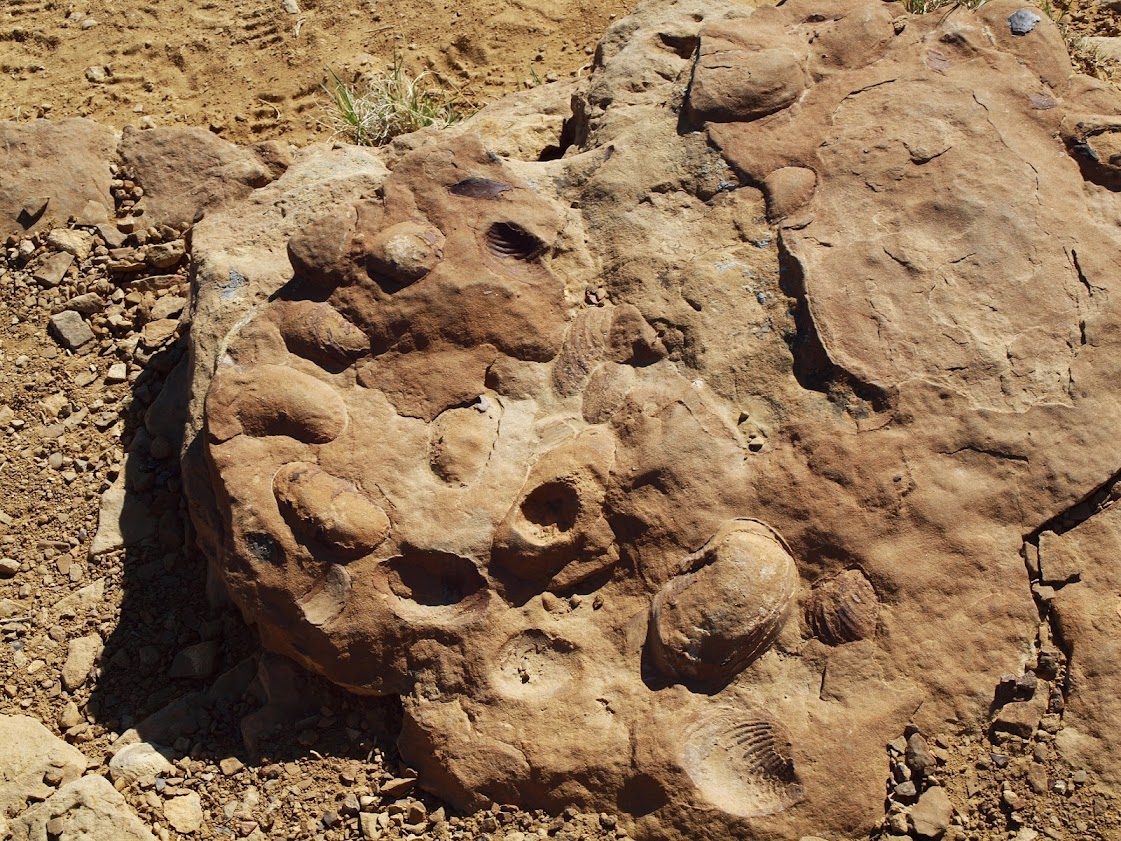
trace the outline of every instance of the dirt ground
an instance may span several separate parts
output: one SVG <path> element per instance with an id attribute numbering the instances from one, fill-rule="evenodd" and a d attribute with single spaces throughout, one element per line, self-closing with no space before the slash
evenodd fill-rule
<path id="1" fill-rule="evenodd" d="M 348 81 L 361 72 L 386 70 L 396 52 L 412 74 L 430 70 L 468 104 L 477 105 L 524 86 L 586 72 L 596 41 L 612 20 L 633 10 L 636 0 L 470 0 L 466 2 L 406 0 L 21 0 L 0 1 L 0 119 L 85 116 L 116 127 L 141 124 L 146 116 L 157 125 L 180 124 L 209 127 L 234 143 L 279 138 L 301 145 L 331 135 L 323 120 L 324 95 L 320 87 L 332 71 Z M 91 67 L 106 68 L 105 81 L 90 81 L 86 73 Z"/>
<path id="2" fill-rule="evenodd" d="M 0 119 L 88 117 L 113 126 L 179 124 L 206 127 L 239 144 L 278 137 L 298 145 L 331 137 L 322 85 L 333 72 L 348 83 L 364 72 L 385 72 L 397 55 L 413 75 L 429 70 L 440 84 L 456 92 L 467 111 L 520 88 L 587 73 L 596 42 L 610 22 L 631 12 L 638 0 L 471 0 L 467 3 L 411 0 L 26 0 L 2 0 L 0 16 Z M 1072 36 L 1117 36 L 1121 31 L 1121 14 L 1096 0 L 1069 0 L 1052 4 L 1052 13 L 1062 17 Z M 1117 78 L 1116 63 L 1088 67 L 1102 78 Z"/>

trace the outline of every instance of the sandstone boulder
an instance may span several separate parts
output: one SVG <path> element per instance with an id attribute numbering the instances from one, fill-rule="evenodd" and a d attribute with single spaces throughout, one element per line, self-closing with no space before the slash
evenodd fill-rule
<path id="1" fill-rule="evenodd" d="M 75 779 L 85 771 L 86 759 L 82 753 L 54 735 L 34 718 L 21 716 L 0 716 L 0 744 L 6 746 L 0 760 L 0 816 L 23 810 L 30 794 L 39 792 L 43 785 L 44 774 L 51 768 L 60 769 L 64 779 Z"/>
<path id="2" fill-rule="evenodd" d="M 42 802 L 33 806 L 12 820 L 10 826 L 12 841 L 37 841 L 51 837 L 63 841 L 155 841 L 155 837 L 132 810 L 123 797 L 107 779 L 94 773 L 64 785 L 55 793 Z"/>
<path id="3" fill-rule="evenodd" d="M 653 0 L 609 30 L 548 161 L 496 155 L 483 125 L 401 142 L 378 158 L 314 150 L 244 204 L 211 213 L 194 231 L 193 382 L 184 472 L 195 522 L 215 570 L 267 646 L 360 693 L 402 696 L 401 752 L 428 789 L 467 809 L 495 802 L 622 811 L 631 831 L 646 838 L 793 838 L 827 826 L 837 835 L 865 835 L 882 820 L 887 743 L 911 720 L 926 732 L 985 730 L 1000 674 L 1046 669 L 1032 654 L 1056 642 L 1072 677 L 1070 756 L 1113 761 L 1118 672 L 1108 654 L 1111 538 L 1105 508 L 1121 462 L 1117 199 L 1113 152 L 1116 93 L 1070 74 L 1061 35 L 1046 18 L 1023 36 L 1010 33 L 1008 0 L 921 17 L 879 0 L 797 0 L 755 11 L 730 2 Z M 1034 590 L 1051 546 L 1067 573 L 1041 626 Z M 929 838 L 946 828 L 947 806 L 929 789 Z"/>
<path id="4" fill-rule="evenodd" d="M 261 148 L 242 148 L 221 139 L 205 129 L 172 127 L 141 130 L 126 126 L 118 150 L 122 162 L 145 192 L 137 212 L 142 211 L 144 223 L 150 226 L 168 225 L 183 231 L 204 212 L 227 202 L 246 198 L 255 188 L 263 187 L 281 174 L 289 163 L 287 152 L 276 144 L 265 145 Z"/>

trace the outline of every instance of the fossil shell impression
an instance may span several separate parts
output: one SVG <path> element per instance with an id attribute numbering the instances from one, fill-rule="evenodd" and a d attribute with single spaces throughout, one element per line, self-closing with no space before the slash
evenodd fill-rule
<path id="1" fill-rule="evenodd" d="M 780 725 L 760 710 L 724 710 L 702 720 L 687 731 L 682 752 L 682 764 L 700 794 L 714 806 L 739 817 L 753 817 L 774 814 L 802 800 L 805 794 L 796 774 L 790 741 Z"/>
<path id="2" fill-rule="evenodd" d="M 814 636 L 831 646 L 869 638 L 875 635 L 879 616 L 879 601 L 872 585 L 860 570 L 850 569 L 817 585 L 811 593 L 806 609 L 806 620 Z"/>
<path id="3" fill-rule="evenodd" d="M 795 563 L 783 540 L 768 526 L 754 520 L 735 520 L 723 528 L 701 551 L 687 560 L 685 571 L 669 581 L 655 597 L 652 605 L 649 644 L 654 663 L 667 675 L 706 683 L 725 683 L 765 652 L 777 637 L 788 617 L 799 579 Z"/>

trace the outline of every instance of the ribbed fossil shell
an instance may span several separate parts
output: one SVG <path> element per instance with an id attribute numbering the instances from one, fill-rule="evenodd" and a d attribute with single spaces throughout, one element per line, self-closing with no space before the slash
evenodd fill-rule
<path id="1" fill-rule="evenodd" d="M 860 570 L 850 569 L 817 585 L 812 592 L 806 607 L 806 621 L 814 636 L 831 646 L 874 637 L 879 616 L 879 601 L 872 585 Z"/>
<path id="2" fill-rule="evenodd" d="M 511 222 L 501 222 L 491 225 L 487 232 L 486 239 L 488 247 L 495 256 L 520 260 L 531 260 L 541 255 L 546 248 L 545 243 L 519 225 Z"/>
<path id="3" fill-rule="evenodd" d="M 724 684 L 765 652 L 776 639 L 788 617 L 796 593 L 798 578 L 795 562 L 781 538 L 765 524 L 751 520 L 734 520 L 720 531 L 701 551 L 687 560 L 685 571 L 667 582 L 652 602 L 649 642 L 653 660 L 665 674 L 689 681 Z"/>
<path id="4" fill-rule="evenodd" d="M 579 392 L 584 386 L 592 370 L 604 360 L 611 324 L 611 311 L 606 308 L 589 308 L 579 312 L 565 333 L 564 343 L 553 368 L 553 384 L 558 394 L 566 396 Z"/>
<path id="5" fill-rule="evenodd" d="M 757 817 L 776 813 L 802 800 L 805 794 L 796 774 L 790 741 L 780 725 L 759 709 L 723 710 L 702 720 L 687 731 L 682 752 L 682 764 L 700 794 L 713 805 L 728 813 L 742 817 Z"/>

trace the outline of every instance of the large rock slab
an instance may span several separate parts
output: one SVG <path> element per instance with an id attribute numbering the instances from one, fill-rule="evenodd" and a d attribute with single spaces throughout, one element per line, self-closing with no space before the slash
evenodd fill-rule
<path id="1" fill-rule="evenodd" d="M 1000 675 L 1034 670 L 1068 688 L 1072 735 L 1059 740 L 1074 761 L 1097 750 L 1106 766 L 1119 671 L 1088 650 L 1110 634 L 1085 579 L 1115 587 L 1102 565 L 1113 550 L 1104 515 L 1081 510 L 1121 469 L 1117 281 L 1117 93 L 1071 74 L 1060 33 L 1045 19 L 1025 36 L 1010 33 L 1008 0 L 922 17 L 874 0 L 797 0 L 753 11 L 735 3 L 648 2 L 608 31 L 549 160 L 516 160 L 540 142 L 540 122 L 528 124 L 503 158 L 482 119 L 450 135 L 409 138 L 379 156 L 314 149 L 246 203 L 208 214 L 194 232 L 192 381 L 184 474 L 200 539 L 223 583 L 269 647 L 358 692 L 403 697 L 401 752 L 429 789 L 465 808 L 506 801 L 529 807 L 617 810 L 640 837 L 793 838 L 826 828 L 838 835 L 865 835 L 882 820 L 888 743 L 911 721 L 929 732 L 984 730 Z M 1079 576 L 1046 583 L 1049 545 Z M 1058 587 L 1053 609 L 1036 602 L 1042 586 Z"/>
<path id="2" fill-rule="evenodd" d="M 265 186 L 282 173 L 288 162 L 288 153 L 280 144 L 270 143 L 251 149 L 236 146 L 201 128 L 168 127 L 142 130 L 127 126 L 122 135 L 119 152 L 122 162 L 145 192 L 135 212 L 142 213 L 145 225 L 168 225 L 182 231 L 208 210 L 229 202 L 246 198 L 254 189 Z"/>
<path id="3" fill-rule="evenodd" d="M 38 793 L 44 788 L 43 777 L 52 768 L 61 770 L 63 778 L 75 779 L 85 772 L 86 758 L 82 753 L 53 734 L 37 720 L 27 716 L 0 716 L 0 744 L 6 746 L 0 760 L 0 816 L 24 809 L 29 795 Z"/>
<path id="4" fill-rule="evenodd" d="M 133 811 L 124 798 L 106 778 L 92 774 L 62 786 L 57 792 L 42 802 L 33 806 L 12 820 L 10 826 L 12 841 L 38 841 L 49 838 L 65 841 L 155 841 L 155 837 Z"/>
<path id="5" fill-rule="evenodd" d="M 112 129 L 84 119 L 70 119 L 59 121 L 36 120 L 26 123 L 0 121 L 0 147 L 5 176 L 0 181 L 0 241 L 10 235 L 64 225 L 69 217 L 81 215 L 91 201 L 108 211 L 115 207 L 110 191 L 110 162 L 115 156 L 117 137 Z"/>

